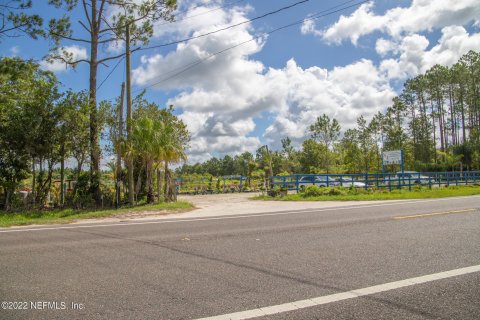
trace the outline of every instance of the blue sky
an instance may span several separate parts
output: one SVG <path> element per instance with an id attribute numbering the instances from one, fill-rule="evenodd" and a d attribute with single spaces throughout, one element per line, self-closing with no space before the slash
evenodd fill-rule
<path id="1" fill-rule="evenodd" d="M 308 136 L 307 127 L 323 113 L 338 119 L 343 129 L 353 128 L 357 117 L 362 115 L 368 119 L 379 111 L 384 111 L 401 88 L 405 80 L 425 71 L 435 64 L 451 65 L 469 50 L 480 51 L 480 0 L 454 0 L 432 1 L 427 0 L 371 1 L 312 21 L 305 18 L 348 1 L 311 0 L 274 15 L 208 36 L 171 46 L 138 52 L 133 55 L 133 89 L 136 94 L 148 86 L 147 97 L 161 106 L 173 104 L 192 134 L 189 162 L 202 161 L 210 157 L 256 150 L 260 146 L 267 143 L 277 149 L 283 137 L 289 136 L 297 145 Z M 157 23 L 150 45 L 156 45 L 216 30 L 292 4 L 299 0 L 234 1 L 230 0 L 179 0 L 178 23 Z M 16 55 L 23 58 L 40 60 L 48 53 L 49 43 L 45 40 L 21 38 L 2 38 L 0 53 L 4 56 Z M 42 63 L 43 67 L 55 72 L 66 89 L 82 90 L 88 88 L 88 65 L 79 65 L 74 71 L 59 64 Z M 210 54 L 274 29 L 304 19 L 303 23 L 260 38 L 219 55 L 171 79 L 165 79 L 173 69 L 179 68 Z M 125 69 L 122 61 L 99 90 L 97 98 L 113 100 L 118 96 Z M 46 1 L 34 1 L 33 11 L 40 13 L 46 20 L 64 13 L 46 5 Z M 81 43 L 63 42 L 64 46 L 77 57 L 85 57 L 90 49 Z M 71 14 L 73 29 L 79 36 L 83 33 L 77 21 L 83 18 L 80 10 Z M 117 63 L 110 62 L 108 67 L 99 67 L 99 85 Z M 102 55 L 111 55 L 122 50 L 123 43 L 116 47 L 102 48 Z M 350 1 L 347 5 L 357 4 L 362 1 Z"/>

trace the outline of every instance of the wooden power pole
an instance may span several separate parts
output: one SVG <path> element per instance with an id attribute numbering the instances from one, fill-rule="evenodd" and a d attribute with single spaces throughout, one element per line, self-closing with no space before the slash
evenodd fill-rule
<path id="1" fill-rule="evenodd" d="M 119 118 L 118 121 L 118 139 L 117 153 L 116 176 L 116 207 L 119 208 L 121 201 L 121 185 L 122 163 L 121 158 L 122 152 L 122 148 L 121 150 L 122 144 L 121 140 L 123 137 L 123 122 L 124 102 L 124 98 L 125 84 L 126 83 L 122 82 L 121 91 L 121 95 L 118 113 Z"/>
<path id="2" fill-rule="evenodd" d="M 130 24 L 126 24 L 126 88 L 127 110 L 127 117 L 126 122 L 127 126 L 127 144 L 130 152 L 132 147 L 132 111 L 131 88 L 131 76 L 130 53 Z M 128 184 L 128 198 L 130 206 L 135 204 L 134 197 L 134 191 L 133 156 L 131 153 L 127 158 Z"/>

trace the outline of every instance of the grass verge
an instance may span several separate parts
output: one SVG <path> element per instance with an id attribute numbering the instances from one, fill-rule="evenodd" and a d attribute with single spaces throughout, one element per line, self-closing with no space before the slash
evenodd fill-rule
<path id="1" fill-rule="evenodd" d="M 70 223 L 82 219 L 88 219 L 110 217 L 120 216 L 131 213 L 147 211 L 159 211 L 162 213 L 169 213 L 185 211 L 194 207 L 191 203 L 182 201 L 171 203 L 164 203 L 122 208 L 117 210 L 113 209 L 103 210 L 76 210 L 72 209 L 50 210 L 38 210 L 12 213 L 0 212 L 0 227 L 5 227 L 35 224 L 59 224 Z"/>
<path id="2" fill-rule="evenodd" d="M 451 186 L 447 187 L 429 189 L 425 187 L 423 188 L 416 187 L 415 190 L 410 191 L 407 189 L 387 191 L 389 190 L 360 190 L 341 188 L 324 188 L 323 194 L 317 195 L 308 195 L 304 193 L 292 194 L 281 197 L 272 197 L 264 195 L 251 198 L 257 200 L 293 201 L 364 201 L 387 200 L 421 199 L 455 197 L 462 196 L 480 195 L 480 186 Z"/>

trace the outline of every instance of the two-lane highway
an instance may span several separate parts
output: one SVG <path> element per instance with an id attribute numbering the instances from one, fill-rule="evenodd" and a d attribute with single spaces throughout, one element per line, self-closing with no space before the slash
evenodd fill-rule
<path id="1" fill-rule="evenodd" d="M 194 319 L 215 317 L 220 319 L 320 319 L 479 319 L 480 312 L 480 196 L 463 198 L 413 201 L 361 206 L 189 219 L 173 219 L 118 223 L 106 223 L 0 229 L 0 319 Z"/>

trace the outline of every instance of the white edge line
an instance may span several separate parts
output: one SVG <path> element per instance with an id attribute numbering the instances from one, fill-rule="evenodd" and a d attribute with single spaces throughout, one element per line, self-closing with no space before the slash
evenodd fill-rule
<path id="1" fill-rule="evenodd" d="M 400 200 L 393 203 L 385 203 L 368 205 L 348 206 L 342 206 L 327 208 L 321 208 L 315 209 L 315 208 L 291 211 L 250 214 L 245 214 L 226 216 L 221 216 L 201 218 L 196 218 L 186 219 L 178 218 L 178 220 L 166 220 L 137 222 L 128 222 L 104 224 L 81 225 L 73 226 L 51 227 L 29 228 L 0 230 L 0 233 L 8 233 L 19 232 L 36 231 L 59 230 L 66 229 L 89 228 L 101 227 L 124 226 L 154 224 L 175 223 L 201 221 L 234 219 L 254 217 L 270 216 L 285 215 L 318 212 L 341 210 L 348 210 L 365 208 L 387 206 L 398 205 L 439 201 L 449 201 L 457 199 L 464 199 L 467 197 L 453 197 L 449 198 L 431 199 L 424 200 L 404 201 Z M 479 196 L 466 196 L 469 198 Z"/>
<path id="2" fill-rule="evenodd" d="M 480 265 L 475 265 L 469 267 L 461 268 L 443 272 L 397 281 L 339 293 L 302 300 L 290 302 L 282 304 L 264 307 L 238 312 L 210 317 L 201 318 L 195 320 L 219 320 L 248 319 L 287 312 L 330 303 L 374 294 L 378 293 L 429 282 L 477 272 L 480 272 Z"/>

